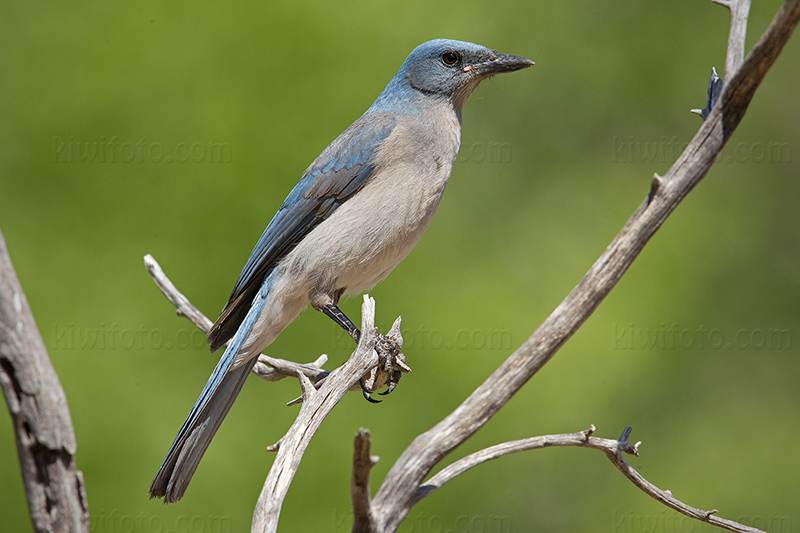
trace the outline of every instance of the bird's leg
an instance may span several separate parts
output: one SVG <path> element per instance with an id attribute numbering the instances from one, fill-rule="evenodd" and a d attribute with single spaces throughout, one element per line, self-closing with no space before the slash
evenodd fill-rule
<path id="1" fill-rule="evenodd" d="M 329 303 L 317 308 L 317 309 L 329 317 L 347 332 L 348 335 L 358 344 L 360 337 L 360 331 L 355 325 L 336 304 Z"/>
<path id="2" fill-rule="evenodd" d="M 335 303 L 327 303 L 320 306 L 315 306 L 315 309 L 322 312 L 345 330 L 350 337 L 358 344 L 360 337 L 360 331 L 355 325 Z M 380 403 L 380 401 L 373 399 L 370 395 L 370 391 L 362 377 L 360 384 L 364 398 L 371 403 Z"/>

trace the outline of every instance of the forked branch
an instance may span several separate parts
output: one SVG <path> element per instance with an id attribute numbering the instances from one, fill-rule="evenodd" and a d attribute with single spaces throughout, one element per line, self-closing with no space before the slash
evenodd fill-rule
<path id="1" fill-rule="evenodd" d="M 415 503 L 428 496 L 452 479 L 468 470 L 486 462 L 514 453 L 551 447 L 580 447 L 596 449 L 604 452 L 611 462 L 630 480 L 639 488 L 654 499 L 685 515 L 731 531 L 745 533 L 765 533 L 761 530 L 716 516 L 717 510 L 706 511 L 690 506 L 675 498 L 669 490 L 662 490 L 647 480 L 625 461 L 623 454 L 637 455 L 641 441 L 631 446 L 628 442 L 631 429 L 628 425 L 619 439 L 615 440 L 593 437 L 595 428 L 593 424 L 586 430 L 574 433 L 539 436 L 498 444 L 471 454 L 447 466 L 418 488 Z"/>
<path id="2" fill-rule="evenodd" d="M 718 101 L 686 149 L 664 177 L 655 176 L 648 195 L 604 252 L 570 294 L 524 343 L 456 409 L 435 426 L 415 439 L 394 464 L 372 502 L 372 514 L 375 518 L 374 531 L 394 532 L 417 500 L 424 479 L 441 460 L 483 426 L 556 352 L 588 318 L 625 273 L 645 245 L 681 201 L 708 172 L 716 158 L 744 115 L 756 89 L 788 40 L 800 18 L 800 0 L 787 0 L 781 7 L 768 28 L 739 68 L 725 73 L 727 82 Z M 733 17 L 741 30 L 731 31 L 739 41 L 744 42 L 744 23 Z M 733 64 L 737 53 L 730 52 Z M 737 13 L 744 13 L 737 7 Z"/>

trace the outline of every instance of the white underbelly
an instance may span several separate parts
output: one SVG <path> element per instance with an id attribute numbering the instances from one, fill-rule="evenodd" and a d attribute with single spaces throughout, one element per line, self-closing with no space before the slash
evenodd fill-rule
<path id="1" fill-rule="evenodd" d="M 310 292 L 344 291 L 348 293 L 357 293 L 371 288 L 386 277 L 410 252 L 427 228 L 440 202 L 449 174 L 449 168 L 437 174 L 433 173 L 423 178 L 413 174 L 420 169 L 400 166 L 391 172 L 384 172 L 372 180 L 367 185 L 309 233 L 282 262 L 290 276 L 297 276 L 297 281 Z"/>

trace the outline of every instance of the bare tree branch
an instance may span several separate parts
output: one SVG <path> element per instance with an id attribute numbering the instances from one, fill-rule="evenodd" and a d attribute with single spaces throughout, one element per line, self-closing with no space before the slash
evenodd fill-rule
<path id="1" fill-rule="evenodd" d="M 595 429 L 592 425 L 589 429 L 575 433 L 546 435 L 506 442 L 492 446 L 466 456 L 448 465 L 421 485 L 418 489 L 415 496 L 415 504 L 433 493 L 449 481 L 470 469 L 484 463 L 513 453 L 556 446 L 574 446 L 591 447 L 588 441 Z"/>
<path id="2" fill-rule="evenodd" d="M 726 7 L 730 10 L 731 18 L 725 65 L 725 73 L 724 78 L 726 82 L 730 80 L 732 75 L 741 65 L 744 59 L 744 54 L 745 40 L 751 0 L 712 0 L 713 2 Z"/>
<path id="3" fill-rule="evenodd" d="M 213 322 L 200 311 L 180 292 L 166 275 L 158 263 L 151 255 L 147 253 L 144 257 L 144 264 L 156 284 L 164 295 L 175 307 L 178 315 L 186 318 L 206 335 Z M 300 373 L 315 381 L 328 373 L 322 367 L 327 361 L 327 357 L 324 353 L 313 363 L 302 364 L 269 356 L 261 353 L 252 372 L 258 377 L 267 381 L 277 381 L 289 377 L 296 377 Z"/>
<path id="4" fill-rule="evenodd" d="M 375 531 L 370 502 L 369 476 L 372 468 L 378 461 L 377 457 L 370 455 L 371 441 L 370 432 L 365 429 L 360 429 L 354 440 L 354 452 L 351 485 L 351 497 L 354 514 L 354 523 L 352 531 L 356 533 L 371 533 Z"/>
<path id="5" fill-rule="evenodd" d="M 581 447 L 601 450 L 621 472 L 639 488 L 654 499 L 685 515 L 731 531 L 745 533 L 764 533 L 764 531 L 715 516 L 716 510 L 706 511 L 692 507 L 675 498 L 670 491 L 660 489 L 645 479 L 625 461 L 621 454 L 625 453 L 638 456 L 639 442 L 631 447 L 627 441 L 631 429 L 627 426 L 620 439 L 616 440 L 605 439 L 592 436 L 596 428 L 592 425 L 589 429 L 577 433 L 547 435 L 507 442 L 492 446 L 471 454 L 450 464 L 420 486 L 416 494 L 415 503 L 428 496 L 437 490 L 447 482 L 470 469 L 491 460 L 514 453 L 551 447 Z"/>
<path id="6" fill-rule="evenodd" d="M 675 498 L 669 490 L 662 490 L 645 479 L 622 458 L 621 451 L 626 451 L 628 436 L 631 430 L 628 425 L 619 441 L 609 441 L 605 439 L 596 439 L 603 447 L 597 445 L 597 449 L 602 449 L 614 465 L 630 480 L 638 487 L 653 498 L 667 506 L 685 515 L 730 531 L 741 533 L 766 533 L 761 530 L 740 523 L 715 516 L 718 510 L 705 511 L 689 506 Z M 632 447 L 634 454 L 638 456 L 638 447 L 640 442 Z M 594 442 L 595 438 L 591 437 L 589 442 Z M 614 446 L 609 445 L 616 442 Z"/>
<path id="7" fill-rule="evenodd" d="M 156 284 L 164 295 L 176 308 L 177 314 L 188 319 L 206 335 L 213 323 L 188 300 L 174 285 L 165 274 L 156 260 L 149 254 L 144 256 L 144 264 Z"/>
<path id="8" fill-rule="evenodd" d="M 349 390 L 360 390 L 359 383 L 363 377 L 379 364 L 379 358 L 374 348 L 378 338 L 374 323 L 375 301 L 365 295 L 362 307 L 362 322 L 360 343 L 345 365 L 329 373 L 318 368 L 328 359 L 323 354 L 314 364 L 304 365 L 260 354 L 256 368 L 263 366 L 262 370 L 254 373 L 270 382 L 292 376 L 299 379 L 303 391 L 301 407 L 297 417 L 287 433 L 278 442 L 266 449 L 278 452 L 258 500 L 251 527 L 253 531 L 276 531 L 282 503 L 306 448 L 326 416 L 344 395 Z M 207 332 L 211 323 L 174 285 L 167 277 L 152 256 L 148 254 L 144 259 L 146 267 L 159 288 L 171 303 L 176 306 L 178 315 L 186 317 L 202 331 Z M 400 340 L 398 317 L 388 336 Z M 324 375 L 325 379 L 319 385 L 318 391 L 309 379 Z"/>
<path id="9" fill-rule="evenodd" d="M 721 98 L 686 149 L 664 178 L 654 177 L 649 194 L 605 251 L 571 293 L 525 342 L 498 369 L 449 415 L 430 430 L 418 436 L 394 464 L 373 500 L 372 510 L 377 522 L 377 531 L 394 532 L 416 502 L 418 488 L 436 464 L 484 425 L 555 353 L 587 319 L 616 284 L 655 232 L 680 202 L 706 174 L 724 145 L 742 118 L 759 84 L 790 36 L 800 17 L 800 0 L 787 0 L 742 65 L 734 74 L 726 73 L 730 80 L 724 87 Z"/>
<path id="10" fill-rule="evenodd" d="M 15 431 L 17 450 L 33 528 L 37 532 L 65 531 L 88 532 L 88 510 L 82 474 L 75 466 L 76 441 L 65 394 L 50 360 L 26 298 L 14 271 L 2 233 L 0 233 L 0 381 Z"/>
<path id="11" fill-rule="evenodd" d="M 305 449 L 327 415 L 345 394 L 349 390 L 361 380 L 363 376 L 379 364 L 379 357 L 375 350 L 378 335 L 374 324 L 375 300 L 365 295 L 362 307 L 362 320 L 361 335 L 358 346 L 346 363 L 333 371 L 327 376 L 317 391 L 301 373 L 301 383 L 305 380 L 302 405 L 299 414 L 287 433 L 272 449 L 278 452 L 259 497 L 254 514 L 251 531 L 276 532 L 281 506 Z M 392 327 L 387 337 L 399 333 L 399 318 Z"/>
<path id="12" fill-rule="evenodd" d="M 285 436 L 267 449 L 278 453 L 266 481 L 257 505 L 252 524 L 252 531 L 275 531 L 282 503 L 306 447 L 326 416 L 347 391 L 362 391 L 362 382 L 374 390 L 388 383 L 390 371 L 379 366 L 381 359 L 376 352 L 376 343 L 382 353 L 390 353 L 397 358 L 391 361 L 403 371 L 408 370 L 399 351 L 402 344 L 400 329 L 401 318 L 397 318 L 385 337 L 378 336 L 374 324 L 375 302 L 365 294 L 362 309 L 362 334 L 357 348 L 343 366 L 331 372 L 323 371 L 320 366 L 328 360 L 324 354 L 311 364 L 301 364 L 260 354 L 253 372 L 264 380 L 274 381 L 288 377 L 298 378 L 304 395 L 288 404 L 302 403 L 300 412 Z M 212 322 L 188 300 L 172 283 L 152 256 L 148 254 L 143 258 L 146 268 L 165 297 L 176 307 L 178 315 L 187 318 L 206 334 Z M 366 503 L 364 508 L 368 510 L 368 484 L 367 480 Z M 309 380 L 316 379 L 316 386 Z"/>

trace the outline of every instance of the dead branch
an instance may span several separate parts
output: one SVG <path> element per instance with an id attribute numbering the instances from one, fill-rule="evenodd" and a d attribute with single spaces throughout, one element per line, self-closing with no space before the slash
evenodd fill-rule
<path id="1" fill-rule="evenodd" d="M 275 444 L 267 447 L 267 451 L 276 451 L 277 455 L 266 480 L 257 504 L 252 523 L 252 531 L 275 531 L 283 501 L 305 450 L 326 416 L 348 391 L 361 390 L 360 384 L 364 379 L 374 390 L 387 383 L 388 373 L 378 367 L 381 359 L 376 351 L 376 343 L 383 352 L 398 352 L 403 343 L 400 331 L 400 318 L 396 319 L 386 336 L 379 336 L 374 325 L 375 300 L 365 295 L 362 310 L 361 338 L 356 349 L 345 364 L 331 372 L 323 371 L 320 366 L 328 359 L 324 354 L 313 363 L 304 365 L 260 354 L 254 373 L 266 381 L 274 381 L 288 377 L 299 379 L 303 392 L 302 397 L 290 403 L 301 403 L 301 408 L 294 422 L 285 435 Z M 152 256 L 148 254 L 144 258 L 145 266 L 164 295 L 177 308 L 177 314 L 188 319 L 205 333 L 211 327 L 211 321 L 190 302 L 172 283 Z M 401 358 L 394 363 L 406 369 Z M 317 385 L 313 384 L 309 379 L 317 379 Z"/>
<path id="2" fill-rule="evenodd" d="M 729 81 L 734 72 L 736 72 L 744 60 L 744 47 L 751 0 L 712 0 L 713 2 L 726 7 L 730 10 L 731 18 L 725 65 L 725 82 Z"/>
<path id="3" fill-rule="evenodd" d="M 587 319 L 617 283 L 652 236 L 681 201 L 706 174 L 744 115 L 755 91 L 787 41 L 800 19 L 800 0 L 786 0 L 771 23 L 740 67 L 732 73 L 726 72 L 728 80 L 717 103 L 686 149 L 664 177 L 655 176 L 648 196 L 636 210 L 619 233 L 570 294 L 524 343 L 498 369 L 449 415 L 431 429 L 417 437 L 394 464 L 372 502 L 372 514 L 375 518 L 374 530 L 382 532 L 394 532 L 415 503 L 420 485 L 436 464 L 479 429 L 541 368 Z M 742 42 L 744 24 L 737 23 L 743 30 L 732 31 Z"/>
<path id="4" fill-rule="evenodd" d="M 624 460 L 622 453 L 638 456 L 640 441 L 632 446 L 627 443 L 631 428 L 627 425 L 620 439 L 613 440 L 594 437 L 595 426 L 591 425 L 589 429 L 574 433 L 539 436 L 498 444 L 473 453 L 450 464 L 420 486 L 416 494 L 415 503 L 430 495 L 450 480 L 472 468 L 491 460 L 514 453 L 551 447 L 581 447 L 601 450 L 621 472 L 639 488 L 654 499 L 685 515 L 731 531 L 743 533 L 765 533 L 758 529 L 716 516 L 717 510 L 706 511 L 692 507 L 675 498 L 670 491 L 660 489 L 648 481 Z"/>
<path id="5" fill-rule="evenodd" d="M 253 372 L 265 381 L 274 381 L 288 377 L 299 379 L 304 395 L 288 404 L 301 403 L 300 412 L 285 436 L 266 450 L 278 452 L 264 486 L 255 511 L 252 526 L 252 531 L 275 531 L 282 503 L 308 444 L 327 415 L 347 391 L 361 391 L 361 382 L 366 383 L 372 391 L 388 383 L 389 371 L 378 366 L 381 359 L 376 351 L 376 344 L 382 353 L 392 352 L 397 358 L 393 361 L 403 372 L 408 370 L 399 351 L 402 344 L 400 329 L 401 318 L 397 318 L 386 336 L 378 336 L 374 324 L 375 302 L 365 294 L 362 308 L 362 334 L 357 348 L 343 366 L 331 372 L 324 371 L 321 367 L 327 360 L 327 356 L 321 355 L 314 363 L 301 364 L 260 354 Z M 156 284 L 165 296 L 176 308 L 178 315 L 186 318 L 206 334 L 212 322 L 187 299 L 172 283 L 152 256 L 148 254 L 144 258 L 145 266 Z M 316 386 L 309 380 L 316 379 Z"/>
<path id="6" fill-rule="evenodd" d="M 63 531 L 88 532 L 88 510 L 82 474 L 75 465 L 76 441 L 66 396 L 50 360 L 28 303 L 12 265 L 4 239 L 0 232 L 0 381 L 14 428 L 17 450 L 33 528 L 37 532 Z"/>
<path id="7" fill-rule="evenodd" d="M 147 253 L 144 257 L 144 264 L 157 286 L 168 300 L 175 306 L 178 315 L 186 318 L 206 335 L 213 323 L 180 292 L 166 275 L 158 263 L 151 255 Z M 289 377 L 296 378 L 300 372 L 311 380 L 316 380 L 328 373 L 322 367 L 327 361 L 327 355 L 323 354 L 313 363 L 302 364 L 269 356 L 261 353 L 252 373 L 266 381 L 277 381 Z"/>
<path id="8" fill-rule="evenodd" d="M 374 347 L 379 339 L 374 325 L 375 307 L 375 300 L 365 295 L 362 307 L 362 320 L 361 335 L 358 346 L 345 364 L 331 372 L 325 379 L 318 391 L 303 374 L 299 375 L 303 389 L 303 399 L 301 408 L 296 419 L 286 434 L 271 450 L 277 450 L 277 455 L 264 484 L 255 509 L 251 530 L 268 532 L 276 530 L 281 506 L 305 450 L 324 419 L 346 392 L 359 383 L 363 377 L 379 364 L 379 357 Z M 401 321 L 397 318 L 387 337 L 399 336 L 399 325 Z"/>
<path id="9" fill-rule="evenodd" d="M 357 434 L 354 441 L 354 452 L 351 482 L 351 497 L 354 513 L 354 519 L 353 532 L 360 533 L 370 533 L 375 530 L 371 528 L 374 521 L 370 515 L 371 511 L 370 500 L 369 475 L 372 468 L 378 461 L 378 457 L 370 455 L 371 441 L 370 432 L 362 427 Z"/>

